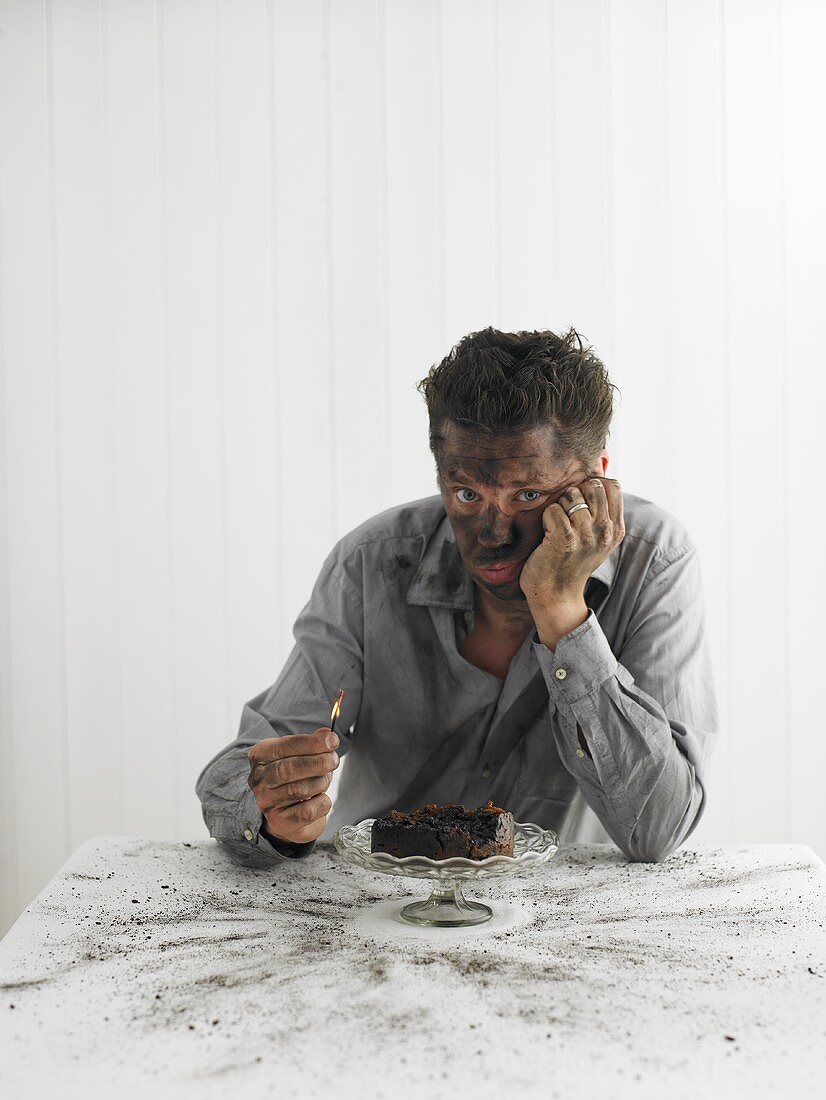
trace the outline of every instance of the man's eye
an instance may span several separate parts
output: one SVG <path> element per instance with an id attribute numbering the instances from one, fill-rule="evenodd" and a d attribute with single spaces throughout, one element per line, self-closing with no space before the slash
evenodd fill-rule
<path id="1" fill-rule="evenodd" d="M 541 491 L 528 489 L 520 491 L 519 497 L 525 494 L 533 494 L 524 502 L 533 503 L 543 495 Z M 475 492 L 467 488 L 461 488 L 456 491 L 457 494 L 466 493 L 470 493 L 475 499 L 476 495 Z M 473 503 L 473 500 L 459 496 L 460 503 Z"/>

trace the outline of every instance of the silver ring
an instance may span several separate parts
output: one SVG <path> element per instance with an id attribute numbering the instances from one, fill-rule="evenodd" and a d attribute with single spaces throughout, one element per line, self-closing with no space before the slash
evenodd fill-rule
<path id="1" fill-rule="evenodd" d="M 579 509 L 586 509 L 590 510 L 588 504 L 583 502 L 581 502 L 576 504 L 569 510 L 566 513 L 569 518 L 573 513 Z"/>

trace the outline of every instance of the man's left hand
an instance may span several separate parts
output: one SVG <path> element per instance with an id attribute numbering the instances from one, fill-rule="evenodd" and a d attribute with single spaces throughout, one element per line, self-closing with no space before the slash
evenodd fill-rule
<path id="1" fill-rule="evenodd" d="M 545 537 L 527 560 L 520 574 L 519 583 L 531 608 L 541 611 L 554 607 L 576 607 L 584 603 L 584 588 L 591 574 L 610 554 L 625 536 L 623 504 L 620 484 L 616 480 L 594 476 L 566 490 L 556 501 L 545 508 L 542 517 Z M 586 504 L 588 508 L 579 508 L 569 517 L 568 512 L 578 504 Z"/>

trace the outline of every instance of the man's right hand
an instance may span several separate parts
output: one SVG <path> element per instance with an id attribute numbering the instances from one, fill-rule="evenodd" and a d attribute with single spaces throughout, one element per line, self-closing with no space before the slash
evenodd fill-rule
<path id="1" fill-rule="evenodd" d="M 276 839 L 300 844 L 315 840 L 324 832 L 332 802 L 325 792 L 331 783 L 333 771 L 339 766 L 339 755 L 332 750 L 339 744 L 338 736 L 326 726 L 309 733 L 263 739 L 250 749 L 248 755 L 251 766 L 248 783 L 265 818 L 267 833 Z"/>

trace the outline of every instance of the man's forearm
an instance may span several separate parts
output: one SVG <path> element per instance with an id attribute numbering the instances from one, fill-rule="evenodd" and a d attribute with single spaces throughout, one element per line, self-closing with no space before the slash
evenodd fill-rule
<path id="1" fill-rule="evenodd" d="M 554 715 L 554 725 L 561 761 L 576 778 L 583 795 L 614 841 L 633 859 L 660 859 L 674 849 L 695 825 L 703 800 L 703 789 L 696 781 L 693 767 L 674 742 L 682 726 L 673 729 L 661 703 L 640 689 L 611 651 L 592 611 L 582 622 L 574 626 L 575 614 L 566 622 L 558 617 L 550 623 L 538 622 L 536 634 L 548 629 L 556 651 L 535 636 L 535 651 L 547 682 Z M 569 631 L 560 633 L 570 623 Z"/>
<path id="2" fill-rule="evenodd" d="M 595 694 L 567 704 L 557 695 L 556 705 L 564 727 L 576 733 L 577 741 L 563 734 L 557 742 L 586 799 L 614 841 L 633 860 L 661 860 L 676 848 L 694 826 L 704 797 L 690 762 L 678 750 L 668 718 L 651 697 L 638 693 L 634 685 L 624 686 L 615 675 Z M 579 745 L 574 752 L 568 746 Z"/>

